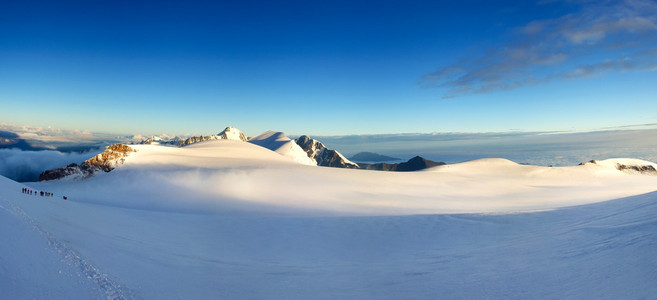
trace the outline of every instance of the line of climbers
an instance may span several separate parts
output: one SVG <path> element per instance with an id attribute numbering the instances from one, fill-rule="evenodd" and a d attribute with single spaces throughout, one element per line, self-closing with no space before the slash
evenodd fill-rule
<path id="1" fill-rule="evenodd" d="M 22 188 L 22 193 L 32 195 L 39 196 L 37 195 L 48 197 L 52 197 L 55 195 L 51 192 L 37 191 L 26 188 Z M 67 200 L 67 197 L 65 196 L 61 197 L 65 200 Z"/>

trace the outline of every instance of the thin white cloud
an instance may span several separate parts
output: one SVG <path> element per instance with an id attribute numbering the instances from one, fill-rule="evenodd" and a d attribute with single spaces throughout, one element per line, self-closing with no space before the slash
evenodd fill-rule
<path id="1" fill-rule="evenodd" d="M 529 85 L 560 79 L 573 79 L 582 77 L 597 76 L 613 72 L 640 71 L 654 71 L 657 65 L 657 2 L 640 0 L 624 0 L 622 1 L 577 1 L 574 5 L 578 10 L 554 19 L 538 20 L 530 22 L 516 30 L 515 39 L 510 42 L 490 49 L 478 57 L 467 58 L 450 65 L 440 67 L 422 79 L 422 85 L 446 89 L 445 98 L 474 93 L 485 93 L 497 90 L 507 90 Z M 555 0 L 541 5 L 554 5 Z"/>
<path id="2" fill-rule="evenodd" d="M 0 131 L 8 131 L 17 134 L 21 139 L 30 140 L 35 140 L 45 142 L 71 142 L 88 141 L 99 140 L 105 138 L 95 134 L 87 130 L 81 130 L 77 129 L 73 130 L 65 130 L 54 128 L 50 126 L 46 127 L 42 127 L 23 125 L 17 125 L 5 123 L 0 123 Z"/>

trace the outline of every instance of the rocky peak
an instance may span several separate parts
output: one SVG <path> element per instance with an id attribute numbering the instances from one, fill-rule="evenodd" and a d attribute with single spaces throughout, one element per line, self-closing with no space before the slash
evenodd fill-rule
<path id="1" fill-rule="evenodd" d="M 231 140 L 248 141 L 247 137 L 238 129 L 230 126 L 227 126 L 223 131 L 216 135 L 202 136 L 194 136 L 187 139 L 178 143 L 178 146 L 183 146 L 206 141 L 213 140 L 217 140 L 224 139 Z"/>
<path id="2" fill-rule="evenodd" d="M 336 150 L 326 148 L 322 143 L 306 135 L 302 135 L 294 141 L 307 153 L 309 158 L 310 158 L 316 162 L 318 166 L 322 166 L 344 168 L 352 168 L 356 169 L 359 168 L 358 164 L 351 162 Z"/>
<path id="3" fill-rule="evenodd" d="M 101 153 L 87 160 L 80 164 L 71 164 L 67 166 L 50 170 L 47 170 L 40 174 L 39 181 L 60 179 L 66 177 L 74 177 L 80 179 L 88 178 L 99 171 L 109 172 L 125 162 L 125 158 L 137 150 L 122 144 L 114 144 L 109 146 Z"/>
<path id="4" fill-rule="evenodd" d="M 106 172 L 109 172 L 117 166 L 124 163 L 126 157 L 131 153 L 138 151 L 128 146 L 121 144 L 114 144 L 109 146 L 101 153 L 85 161 L 83 164 L 85 163 L 98 168 Z"/>
<path id="5" fill-rule="evenodd" d="M 223 139 L 232 140 L 236 140 L 247 141 L 247 137 L 238 129 L 231 126 L 227 126 L 223 131 L 218 134 L 219 138 Z"/>

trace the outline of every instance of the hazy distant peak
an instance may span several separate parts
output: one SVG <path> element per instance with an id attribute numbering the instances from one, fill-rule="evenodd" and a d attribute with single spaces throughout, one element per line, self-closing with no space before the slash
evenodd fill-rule
<path id="1" fill-rule="evenodd" d="M 379 162 L 392 161 L 400 160 L 402 159 L 371 152 L 359 152 L 348 159 L 355 161 Z"/>

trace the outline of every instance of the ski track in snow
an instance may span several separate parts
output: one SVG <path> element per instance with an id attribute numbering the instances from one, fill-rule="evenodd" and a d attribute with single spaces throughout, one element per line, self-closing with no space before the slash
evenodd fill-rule
<path id="1" fill-rule="evenodd" d="M 26 214 L 22 209 L 0 197 L 3 201 L 5 205 L 0 205 L 0 209 L 3 209 L 11 214 L 20 218 L 28 224 L 33 230 L 46 239 L 48 244 L 51 249 L 62 257 L 62 261 L 76 268 L 79 276 L 84 276 L 95 284 L 100 292 L 106 296 L 106 299 L 116 300 L 127 299 L 134 299 L 132 292 L 127 287 L 120 284 L 111 279 L 108 275 L 103 273 L 93 265 L 85 260 L 81 255 L 58 240 L 51 234 L 40 226 L 39 223 Z"/>

